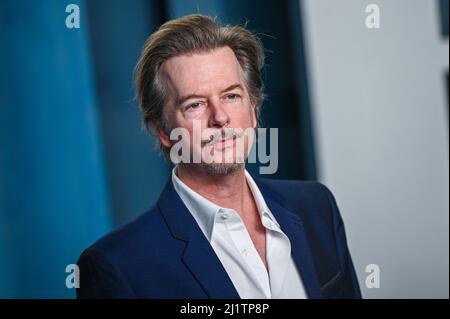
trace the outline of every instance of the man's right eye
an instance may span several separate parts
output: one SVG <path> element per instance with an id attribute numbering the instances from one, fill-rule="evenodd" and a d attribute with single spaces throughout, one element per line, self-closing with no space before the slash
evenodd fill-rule
<path id="1" fill-rule="evenodd" d="M 186 112 L 187 111 L 193 111 L 197 110 L 201 108 L 202 104 L 201 102 L 194 102 L 196 103 L 192 103 L 188 105 L 184 108 Z"/>

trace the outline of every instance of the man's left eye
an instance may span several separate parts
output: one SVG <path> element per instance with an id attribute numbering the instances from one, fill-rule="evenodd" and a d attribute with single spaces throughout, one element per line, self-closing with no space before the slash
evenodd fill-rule
<path id="1" fill-rule="evenodd" d="M 238 95 L 236 94 L 230 94 L 226 95 L 226 98 L 230 100 L 234 100 L 238 98 Z"/>

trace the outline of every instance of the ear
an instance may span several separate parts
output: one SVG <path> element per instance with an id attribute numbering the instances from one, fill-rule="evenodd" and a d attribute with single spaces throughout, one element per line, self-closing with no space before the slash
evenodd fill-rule
<path id="1" fill-rule="evenodd" d="M 170 148 L 171 144 L 170 138 L 169 137 L 158 122 L 154 121 L 153 123 L 152 121 L 152 126 L 155 130 L 162 145 L 167 148 Z"/>
<path id="2" fill-rule="evenodd" d="M 256 107 L 258 107 L 254 104 L 252 104 L 252 127 L 255 128 L 256 128 L 257 124 L 257 119 L 256 114 L 257 110 Z"/>

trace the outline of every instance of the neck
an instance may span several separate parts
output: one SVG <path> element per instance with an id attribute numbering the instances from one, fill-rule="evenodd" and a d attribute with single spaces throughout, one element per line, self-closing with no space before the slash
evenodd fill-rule
<path id="1" fill-rule="evenodd" d="M 222 175 L 214 174 L 206 171 L 192 164 L 186 165 L 181 164 L 177 166 L 176 173 L 180 180 L 193 190 L 214 203 L 222 207 L 231 208 L 239 212 L 244 211 L 244 205 L 248 200 L 251 193 L 246 181 L 245 170 L 244 164 L 241 169 L 231 173 Z"/>

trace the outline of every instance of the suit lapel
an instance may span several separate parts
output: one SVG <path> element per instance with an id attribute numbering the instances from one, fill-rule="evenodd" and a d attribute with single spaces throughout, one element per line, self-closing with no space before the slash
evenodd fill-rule
<path id="1" fill-rule="evenodd" d="M 226 271 L 209 243 L 201 232 L 200 230 L 192 233 L 192 235 L 184 253 L 183 260 L 187 267 L 189 268 L 210 298 L 233 299 L 240 298 Z"/>
<path id="2" fill-rule="evenodd" d="M 158 206 L 174 237 L 186 242 L 186 247 L 182 255 L 183 262 L 193 275 L 208 296 L 215 299 L 233 299 L 240 298 L 232 282 L 210 244 L 204 235 L 191 214 L 183 203 L 173 187 L 172 181 L 169 179 L 158 201 Z"/>
<path id="3" fill-rule="evenodd" d="M 295 263 L 299 272 L 309 298 L 322 298 L 320 287 L 311 252 L 310 247 L 302 221 L 298 215 L 288 210 L 279 203 L 282 202 L 282 197 L 263 182 L 261 180 L 255 179 L 265 200 L 267 205 L 275 217 L 281 228 L 291 242 L 291 252 Z"/>
<path id="4" fill-rule="evenodd" d="M 198 226 L 195 220 L 187 209 L 174 189 L 170 178 L 158 201 L 158 206 L 174 237 L 186 242 L 186 248 L 182 255 L 182 259 L 187 268 L 191 271 L 195 278 L 208 296 L 215 299 L 233 299 L 240 298 L 232 282 L 214 251 Z M 282 206 L 283 197 L 259 179 L 255 179 L 268 206 L 283 231 L 290 239 L 293 258 L 301 277 L 309 298 L 322 298 L 310 248 L 303 224 L 299 216 Z"/>

